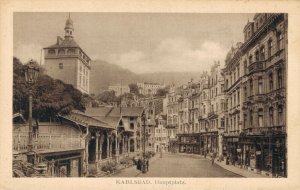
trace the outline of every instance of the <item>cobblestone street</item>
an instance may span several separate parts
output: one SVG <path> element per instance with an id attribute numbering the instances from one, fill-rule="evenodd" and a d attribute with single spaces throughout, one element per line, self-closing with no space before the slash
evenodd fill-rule
<path id="1" fill-rule="evenodd" d="M 191 155 L 168 154 L 166 152 L 161 159 L 158 154 L 151 162 L 150 160 L 149 170 L 145 175 L 139 171 L 134 167 L 128 168 L 111 177 L 243 177 L 237 174 L 236 174 L 224 169 L 216 164 L 212 165 L 209 160 Z"/>

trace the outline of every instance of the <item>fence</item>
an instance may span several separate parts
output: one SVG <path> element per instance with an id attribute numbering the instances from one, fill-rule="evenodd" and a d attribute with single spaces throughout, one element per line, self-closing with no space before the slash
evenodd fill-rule
<path id="1" fill-rule="evenodd" d="M 77 148 L 82 148 L 82 146 L 81 139 L 79 135 L 68 135 L 62 134 L 44 133 L 41 133 L 37 134 L 33 134 L 32 138 L 33 148 L 37 150 L 56 149 Z M 27 132 L 13 132 L 13 150 L 18 152 L 27 151 L 27 147 L 29 142 L 29 133 Z"/>

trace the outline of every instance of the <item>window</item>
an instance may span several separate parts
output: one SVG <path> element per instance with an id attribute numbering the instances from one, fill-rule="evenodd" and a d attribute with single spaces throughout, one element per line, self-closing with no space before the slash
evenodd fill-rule
<path id="1" fill-rule="evenodd" d="M 281 50 L 283 47 L 283 36 L 281 32 L 279 32 L 277 36 L 277 46 L 278 50 Z"/>
<path id="2" fill-rule="evenodd" d="M 75 49 L 68 49 L 67 52 L 67 54 L 75 54 Z"/>
<path id="3" fill-rule="evenodd" d="M 132 129 L 133 131 L 134 127 L 134 123 L 130 123 L 130 129 Z"/>
<path id="4" fill-rule="evenodd" d="M 283 107 L 284 106 L 280 105 L 278 107 L 278 124 L 281 125 L 283 124 Z"/>
<path id="5" fill-rule="evenodd" d="M 270 73 L 269 76 L 269 90 L 272 91 L 273 89 L 273 73 Z"/>
<path id="6" fill-rule="evenodd" d="M 48 49 L 48 54 L 53 55 L 55 55 L 55 50 L 54 49 L 50 49 L 49 51 Z"/>
<path id="7" fill-rule="evenodd" d="M 244 64 L 244 73 L 246 76 L 247 72 L 247 61 L 245 59 Z"/>
<path id="8" fill-rule="evenodd" d="M 262 86 L 263 84 L 262 77 L 259 77 L 258 80 L 258 93 L 261 94 L 262 94 Z"/>
<path id="9" fill-rule="evenodd" d="M 247 87 L 245 85 L 244 90 L 244 98 L 246 101 L 247 95 Z"/>
<path id="10" fill-rule="evenodd" d="M 252 61 L 253 56 L 251 54 L 249 57 L 249 64 L 251 64 L 253 60 Z"/>
<path id="11" fill-rule="evenodd" d="M 250 110 L 250 125 L 252 128 L 253 124 L 253 112 L 254 111 Z"/>
<path id="12" fill-rule="evenodd" d="M 255 54 L 255 61 L 259 61 L 259 51 L 256 51 Z"/>
<path id="13" fill-rule="evenodd" d="M 262 127 L 263 125 L 263 109 L 259 109 L 258 112 L 258 121 L 259 127 Z"/>
<path id="14" fill-rule="evenodd" d="M 59 55 L 64 55 L 65 54 L 65 50 L 63 49 L 59 49 L 58 54 Z"/>
<path id="15" fill-rule="evenodd" d="M 250 96 L 254 95 L 253 94 L 253 79 L 250 79 Z"/>
<path id="16" fill-rule="evenodd" d="M 238 72 L 237 76 L 239 79 L 240 75 L 240 65 L 238 65 L 237 68 L 237 74 Z"/>
<path id="17" fill-rule="evenodd" d="M 272 48 L 273 44 L 271 38 L 268 42 L 268 57 L 271 57 L 272 53 Z"/>
<path id="18" fill-rule="evenodd" d="M 246 130 L 247 126 L 247 114 L 244 114 L 244 127 Z"/>
<path id="19" fill-rule="evenodd" d="M 277 78 L 278 82 L 278 88 L 282 88 L 283 86 L 283 82 L 282 69 L 281 68 L 277 70 L 277 76 L 278 80 Z"/>
<path id="20" fill-rule="evenodd" d="M 240 90 L 238 90 L 237 93 L 237 99 L 238 103 L 237 103 L 239 106 L 240 98 Z"/>
<path id="21" fill-rule="evenodd" d="M 63 69 L 63 63 L 59 63 L 59 69 Z"/>
<path id="22" fill-rule="evenodd" d="M 273 107 L 269 108 L 269 125 L 272 126 L 273 126 L 274 122 L 273 124 Z"/>
<path id="23" fill-rule="evenodd" d="M 260 54 L 261 60 L 265 60 L 265 49 L 263 45 L 260 50 Z"/>

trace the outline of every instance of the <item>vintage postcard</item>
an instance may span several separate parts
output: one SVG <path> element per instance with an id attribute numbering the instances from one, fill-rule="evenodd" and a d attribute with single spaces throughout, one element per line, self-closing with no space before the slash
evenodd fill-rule
<path id="1" fill-rule="evenodd" d="M 298 127 L 299 105 L 298 64 L 300 3 L 296 1 L 182 1 L 170 2 L 144 1 L 127 4 L 123 2 L 69 1 L 49 1 L 39 2 L 3 1 L 1 11 L 1 120 L 1 189 L 69 188 L 108 188 L 167 189 L 171 188 L 214 189 L 240 189 L 246 187 L 253 189 L 299 189 L 299 166 Z"/>

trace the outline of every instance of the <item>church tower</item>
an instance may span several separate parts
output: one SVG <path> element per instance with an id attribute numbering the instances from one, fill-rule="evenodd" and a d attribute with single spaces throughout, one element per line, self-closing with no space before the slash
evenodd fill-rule
<path id="1" fill-rule="evenodd" d="M 90 72 L 91 68 L 90 66 L 91 60 L 88 55 L 84 52 L 74 39 L 74 28 L 72 19 L 71 19 L 70 14 L 66 21 L 65 28 L 65 34 L 64 38 L 58 36 L 55 44 L 51 46 L 44 48 L 44 65 L 46 74 L 50 76 L 55 79 L 59 79 L 68 84 L 72 84 L 72 85 L 83 93 L 89 94 L 89 84 Z"/>

